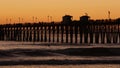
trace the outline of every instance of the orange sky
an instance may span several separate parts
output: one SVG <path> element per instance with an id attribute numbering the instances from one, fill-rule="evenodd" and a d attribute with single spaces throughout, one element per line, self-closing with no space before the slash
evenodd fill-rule
<path id="1" fill-rule="evenodd" d="M 81 16 L 85 14 L 83 13 L 88 13 L 88 15 L 90 15 L 92 19 L 101 19 L 105 18 L 104 19 L 108 18 L 107 13 L 109 9 L 111 12 L 111 17 L 112 19 L 120 17 L 120 12 L 119 14 L 120 10 L 120 0 L 0 0 L 0 23 L 7 23 L 6 20 L 6 19 L 10 19 L 11 17 L 12 22 L 13 22 L 17 23 L 19 19 L 18 19 L 19 17 L 24 18 L 23 21 L 26 22 L 31 22 L 33 16 L 38 18 L 40 22 L 41 21 L 48 21 L 47 16 L 52 16 L 52 20 L 55 21 L 61 21 L 61 17 L 66 14 L 72 15 L 74 20 L 78 20 L 80 15 Z M 9 23 L 9 20 L 8 21 Z"/>

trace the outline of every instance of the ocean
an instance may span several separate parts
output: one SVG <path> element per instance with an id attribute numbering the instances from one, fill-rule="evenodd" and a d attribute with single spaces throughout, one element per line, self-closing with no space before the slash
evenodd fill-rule
<path id="1" fill-rule="evenodd" d="M 114 64 L 114 62 L 112 63 L 105 63 L 103 64 L 99 63 L 99 61 L 108 61 L 112 62 L 114 60 L 119 62 L 120 59 L 120 56 L 73 56 L 65 54 L 64 54 L 61 52 L 67 49 L 71 49 L 84 48 L 93 48 L 98 47 L 102 48 L 100 47 L 110 48 L 108 47 L 114 48 L 118 48 L 120 47 L 119 44 L 71 44 L 61 43 L 53 42 L 55 43 L 44 42 L 40 43 L 42 42 L 26 42 L 10 41 L 0 41 L 0 68 L 120 68 L 120 67 L 119 63 L 117 63 Z M 93 62 L 91 63 L 90 63 L 91 61 L 87 64 L 87 63 L 80 64 L 82 63 L 71 64 L 74 62 L 82 61 L 86 60 L 85 61 L 92 60 Z M 52 61 L 56 60 L 60 61 L 60 65 L 59 63 L 57 64 L 52 63 L 49 61 L 47 60 L 54 60 Z M 45 64 L 43 63 L 44 61 L 42 60 L 46 60 Z M 98 62 L 98 64 L 96 63 L 94 64 L 94 61 Z M 27 64 L 27 62 L 29 62 L 30 60 L 30 64 Z M 68 64 L 64 64 L 64 63 L 68 62 Z M 38 64 L 41 63 L 41 60 L 43 64 Z M 50 44 L 50 46 L 47 45 Z M 58 52 L 56 51 L 59 50 Z M 70 63 L 69 61 L 70 59 Z M 73 62 L 71 62 L 72 60 Z M 90 45 L 92 46 L 89 46 Z M 38 55 L 35 55 L 36 54 Z M 65 62 L 64 61 L 65 59 Z M 31 64 L 32 63 L 34 64 Z"/>

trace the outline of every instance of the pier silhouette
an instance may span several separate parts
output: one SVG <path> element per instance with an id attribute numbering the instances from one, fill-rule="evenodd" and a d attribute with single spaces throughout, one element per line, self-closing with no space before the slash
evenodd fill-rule
<path id="1" fill-rule="evenodd" d="M 76 21 L 72 21 L 72 16 L 68 15 L 64 15 L 66 16 L 63 16 L 63 20 L 62 21 L 58 23 L 54 22 L 48 23 L 44 22 L 34 23 L 28 23 L 20 24 L 22 23 L 14 24 L 8 24 L 0 25 L 0 40 L 3 41 L 21 41 L 28 42 L 26 41 L 33 42 L 51 42 L 68 43 L 81 43 L 79 44 L 86 43 L 94 43 L 98 44 L 111 43 L 119 44 L 120 42 L 120 18 L 114 20 L 108 19 L 110 20 L 93 20 L 89 19 L 90 17 L 86 15 L 80 17 L 80 20 Z"/>

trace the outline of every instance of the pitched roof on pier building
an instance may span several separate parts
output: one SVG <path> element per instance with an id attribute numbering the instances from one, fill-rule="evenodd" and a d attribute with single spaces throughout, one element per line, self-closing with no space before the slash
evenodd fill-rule
<path id="1" fill-rule="evenodd" d="M 86 22 L 89 21 L 90 16 L 85 15 L 80 17 L 80 21 Z"/>
<path id="2" fill-rule="evenodd" d="M 73 16 L 67 15 L 66 15 L 62 17 L 62 23 L 64 24 L 68 24 L 72 23 L 72 20 Z"/>

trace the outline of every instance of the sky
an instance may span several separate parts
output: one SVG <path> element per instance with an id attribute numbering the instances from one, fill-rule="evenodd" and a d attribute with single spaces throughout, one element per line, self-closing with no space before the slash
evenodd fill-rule
<path id="1" fill-rule="evenodd" d="M 89 13 L 88 14 L 91 18 L 92 19 L 107 19 L 108 17 L 108 12 L 109 10 L 111 14 L 111 18 L 114 19 L 120 17 L 120 12 L 119 14 L 120 10 L 120 0 L 0 0 L 0 24 L 5 24 L 9 22 L 10 23 L 18 23 L 19 21 L 22 22 L 33 22 L 33 16 L 35 18 L 36 18 L 34 21 L 38 22 L 36 21 L 44 22 L 53 21 L 58 22 L 62 20 L 62 16 L 67 15 L 69 15 L 73 16 L 73 20 L 79 20 L 79 17 L 83 15 L 85 15 L 85 13 Z M 50 18 L 51 16 L 51 19 L 48 20 L 48 15 L 49 17 Z M 11 18 L 11 22 L 10 20 Z"/>

